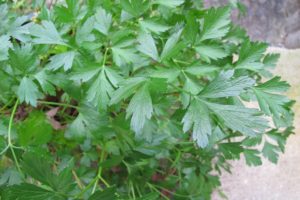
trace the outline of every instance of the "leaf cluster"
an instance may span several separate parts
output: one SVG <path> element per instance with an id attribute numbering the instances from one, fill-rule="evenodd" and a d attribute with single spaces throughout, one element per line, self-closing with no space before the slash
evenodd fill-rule
<path id="1" fill-rule="evenodd" d="M 250 40 L 243 29 L 233 24 L 230 19 L 231 11 L 236 5 L 205 9 L 199 0 L 89 0 L 83 1 L 65 0 L 48 7 L 44 1 L 32 1 L 28 9 L 14 3 L 0 4 L 0 101 L 1 105 L 0 138 L 1 161 L 0 166 L 0 195 L 2 200 L 17 200 L 118 199 L 122 200 L 189 199 L 210 199 L 212 193 L 221 186 L 219 177 L 222 172 L 231 170 L 229 161 L 243 156 L 249 166 L 261 166 L 263 157 L 276 164 L 280 152 L 284 152 L 285 141 L 293 130 L 293 113 L 291 109 L 293 102 L 284 95 L 289 88 L 288 83 L 272 75 L 270 71 L 280 56 L 266 53 L 267 44 Z"/>

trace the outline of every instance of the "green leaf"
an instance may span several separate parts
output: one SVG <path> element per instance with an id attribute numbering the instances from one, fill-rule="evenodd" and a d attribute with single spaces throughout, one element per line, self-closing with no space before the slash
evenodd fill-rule
<path id="1" fill-rule="evenodd" d="M 199 84 L 197 84 L 194 80 L 187 76 L 185 77 L 185 81 L 183 89 L 188 92 L 194 95 L 198 94 L 202 88 Z M 191 99 L 191 95 L 187 93 L 181 93 L 181 101 L 184 109 L 185 108 L 189 105 Z"/>
<path id="2" fill-rule="evenodd" d="M 202 45 L 198 46 L 195 48 L 197 52 L 204 61 L 210 62 L 210 60 L 216 60 L 224 58 L 229 55 L 227 53 L 220 45 L 211 44 L 207 44 L 209 45 Z"/>
<path id="3" fill-rule="evenodd" d="M 272 79 L 254 88 L 253 87 L 254 94 L 255 94 L 261 110 L 267 115 L 271 116 L 273 119 L 277 127 L 287 127 L 292 125 L 291 120 L 293 117 L 289 110 L 285 107 L 290 101 L 287 97 L 279 94 L 278 93 L 286 91 L 289 87 L 289 86 L 286 82 L 282 81 L 281 82 L 279 77 L 276 77 Z"/>
<path id="4" fill-rule="evenodd" d="M 42 112 L 37 111 L 35 112 L 31 112 L 28 118 L 21 123 L 18 127 L 18 138 L 19 142 L 22 146 L 35 145 L 41 145 L 45 144 L 51 139 L 52 135 L 52 127 L 48 121 L 45 114 Z"/>
<path id="5" fill-rule="evenodd" d="M 41 93 L 39 91 L 37 86 L 36 85 L 30 78 L 24 77 L 21 81 L 17 91 L 17 94 L 21 102 L 25 102 L 31 104 L 32 106 L 36 106 L 38 97 L 41 97 Z"/>
<path id="6" fill-rule="evenodd" d="M 236 67 L 239 68 L 248 69 L 253 71 L 257 71 L 261 69 L 263 66 L 263 64 L 259 61 L 262 59 L 263 55 L 266 50 L 268 44 L 256 42 L 250 42 L 250 40 L 246 40 L 242 45 L 240 51 L 238 60 L 236 64 Z"/>
<path id="7" fill-rule="evenodd" d="M 82 26 L 79 26 L 77 27 L 75 39 L 77 44 L 80 45 L 85 45 L 86 43 L 93 42 L 95 39 L 95 37 L 92 33 L 93 29 L 94 31 L 95 17 L 93 16 L 91 17 L 90 17 L 84 22 Z"/>
<path id="8" fill-rule="evenodd" d="M 197 36 L 199 32 L 199 24 L 197 20 L 197 18 L 191 10 L 186 16 L 185 14 L 186 24 L 186 25 L 184 29 L 184 38 L 192 44 L 194 44 L 196 40 Z"/>
<path id="9" fill-rule="evenodd" d="M 196 63 L 191 66 L 186 68 L 185 71 L 186 72 L 192 75 L 198 76 L 201 75 L 206 75 L 214 72 L 219 71 L 220 68 L 216 66 L 207 64 L 205 64 Z"/>
<path id="10" fill-rule="evenodd" d="M 268 142 L 265 142 L 264 146 L 262 150 L 263 156 L 269 160 L 271 162 L 275 164 L 278 162 L 278 156 L 280 155 L 278 155 L 280 151 L 279 147 L 276 146 Z"/>
<path id="11" fill-rule="evenodd" d="M 246 76 L 239 77 L 237 78 L 233 78 L 234 72 L 233 70 L 230 70 L 225 72 L 223 71 L 221 72 L 217 78 L 216 78 L 211 82 L 200 92 L 200 96 L 206 98 L 218 98 L 236 96 L 240 95 L 245 89 L 249 88 L 254 85 L 255 81 L 255 80 Z"/>
<path id="12" fill-rule="evenodd" d="M 25 45 L 17 46 L 13 49 L 9 50 L 9 62 L 13 69 L 14 70 L 23 74 L 25 74 L 33 72 L 36 68 L 38 64 L 39 64 L 35 54 L 34 54 L 32 45 L 28 44 Z"/>
<path id="13" fill-rule="evenodd" d="M 169 57 L 173 55 L 177 52 L 182 48 L 183 43 L 181 42 L 178 43 L 179 40 L 182 32 L 182 29 L 181 29 L 171 35 L 167 41 L 164 47 L 163 48 L 161 55 L 161 60 L 167 59 Z"/>
<path id="14" fill-rule="evenodd" d="M 40 44 L 51 44 L 66 45 L 66 44 L 61 37 L 52 21 L 42 21 L 42 23 L 41 25 L 35 24 L 32 25 L 29 30 L 31 35 L 35 37 L 33 40 L 33 43 Z"/>
<path id="15" fill-rule="evenodd" d="M 10 37 L 7 35 L 3 35 L 1 36 L 0 37 L 0 45 L 1 43 L 0 52 L 0 61 L 7 60 L 8 58 L 8 52 L 9 48 L 12 48 L 12 43 L 10 41 Z"/>
<path id="16" fill-rule="evenodd" d="M 71 73 L 70 79 L 75 81 L 86 82 L 88 81 L 97 75 L 101 70 L 101 68 L 97 67 L 88 67 L 86 68 L 82 68 L 75 72 Z"/>
<path id="17" fill-rule="evenodd" d="M 110 102 L 111 106 L 113 104 L 119 103 L 122 100 L 127 98 L 132 94 L 134 93 L 135 89 L 139 87 L 144 81 L 145 83 L 145 78 L 139 77 L 135 77 L 137 78 L 132 78 L 120 83 L 120 87 L 114 92 L 113 91 L 112 97 Z"/>
<path id="18" fill-rule="evenodd" d="M 144 54 L 148 56 L 157 61 L 159 60 L 159 57 L 158 52 L 156 47 L 155 42 L 151 34 L 143 33 L 139 35 L 138 39 L 139 45 L 137 47 L 138 50 Z"/>
<path id="19" fill-rule="evenodd" d="M 20 16 L 22 17 L 18 17 L 12 22 L 11 22 L 7 31 L 7 34 L 14 38 L 15 38 L 20 41 L 24 42 L 28 42 L 30 39 L 29 32 L 29 28 L 31 24 L 29 23 L 25 23 L 28 21 L 28 17 L 26 16 Z"/>
<path id="20" fill-rule="evenodd" d="M 136 51 L 135 49 L 131 48 L 124 48 L 116 46 L 114 46 L 113 48 L 112 46 L 113 58 L 114 62 L 119 66 L 123 66 L 127 64 L 132 64 L 138 60 L 139 58 L 140 60 L 140 56 L 137 56 Z"/>
<path id="21" fill-rule="evenodd" d="M 166 25 L 159 23 L 153 20 L 142 20 L 144 21 L 139 21 L 139 23 L 143 30 L 147 32 L 148 31 L 158 34 L 159 34 L 166 31 L 170 29 L 170 27 Z"/>
<path id="22" fill-rule="evenodd" d="M 152 71 L 151 70 L 150 76 L 152 77 L 159 78 L 163 78 L 168 80 L 168 82 L 172 82 L 179 76 L 181 72 L 180 69 L 172 68 L 158 68 L 156 69 Z"/>
<path id="23" fill-rule="evenodd" d="M 90 137 L 91 133 L 97 132 L 97 134 L 101 133 L 100 130 L 104 128 L 103 127 L 107 126 L 107 117 L 103 114 L 105 113 L 99 113 L 99 111 L 92 106 L 90 105 L 81 105 L 78 110 L 79 114 L 73 122 L 69 124 L 65 133 L 65 137 L 69 139 L 73 139 L 79 141 L 83 141 L 85 138 Z"/>
<path id="24" fill-rule="evenodd" d="M 268 121 L 259 115 L 260 113 L 255 109 L 247 108 L 242 106 L 230 105 L 225 105 L 213 103 L 210 103 L 206 102 L 207 105 L 212 112 L 216 114 L 216 116 L 220 119 L 219 123 L 223 124 L 227 127 L 234 131 L 238 131 L 244 135 L 253 137 L 264 132 L 268 127 Z"/>
<path id="25" fill-rule="evenodd" d="M 11 186 L 5 189 L 3 196 L 2 194 L 2 199 L 5 200 L 42 200 L 40 199 L 47 200 L 65 200 L 65 198 L 58 194 L 52 191 L 50 191 L 34 185 L 33 184 L 23 183 L 19 185 L 17 185 Z"/>
<path id="26" fill-rule="evenodd" d="M 50 59 L 50 63 L 46 66 L 51 70 L 58 70 L 58 69 L 63 67 L 64 71 L 68 71 L 72 67 L 74 58 L 76 54 L 74 51 L 70 51 L 68 52 L 63 53 L 59 54 L 55 54 L 57 55 L 51 57 Z"/>
<path id="27" fill-rule="evenodd" d="M 140 16 L 141 15 L 149 9 L 151 5 L 150 2 L 151 1 L 146 0 L 140 1 L 142 0 L 124 0 L 120 1 L 122 8 L 127 12 L 136 17 Z"/>
<path id="28" fill-rule="evenodd" d="M 42 70 L 33 76 L 35 77 L 35 78 L 39 83 L 41 87 L 44 92 L 44 93 L 48 94 L 52 96 L 55 96 L 56 92 L 56 88 L 52 85 L 52 77 L 54 77 L 50 75 L 45 71 L 47 70 Z"/>
<path id="29" fill-rule="evenodd" d="M 192 136 L 193 140 L 197 142 L 198 146 L 203 148 L 207 146 L 209 142 L 209 141 L 208 137 L 212 134 L 212 129 L 210 121 L 209 113 L 208 109 L 206 105 L 200 101 L 195 99 L 192 102 L 182 120 L 183 125 L 184 123 L 183 130 L 185 132 L 186 132 L 192 128 Z"/>
<path id="30" fill-rule="evenodd" d="M 264 57 L 263 62 L 266 67 L 273 67 L 271 68 L 275 67 L 280 57 L 280 54 L 268 54 Z"/>
<path id="31" fill-rule="evenodd" d="M 55 17 L 56 15 L 57 17 L 59 22 L 68 23 L 76 21 L 76 19 L 80 13 L 79 12 L 79 4 L 77 4 L 76 0 L 66 0 L 66 6 L 60 6 L 62 5 L 57 6 L 57 4 L 54 8 Z"/>
<path id="32" fill-rule="evenodd" d="M 93 194 L 88 200 L 108 200 L 117 199 L 116 194 L 115 196 L 116 191 L 116 188 L 115 187 L 111 187 L 109 188 L 108 188 L 102 191 L 98 191 Z"/>
<path id="33" fill-rule="evenodd" d="M 131 127 L 136 133 L 140 133 L 140 132 L 144 126 L 146 120 L 151 118 L 153 110 L 152 101 L 147 85 L 145 85 L 139 89 L 135 94 L 128 105 L 126 117 L 127 118 L 131 116 Z"/>
<path id="34" fill-rule="evenodd" d="M 107 35 L 111 26 L 112 22 L 112 16 L 111 14 L 106 12 L 107 11 L 102 8 L 98 8 L 98 10 L 96 14 L 95 15 L 95 21 L 94 28 L 105 35 Z"/>
<path id="35" fill-rule="evenodd" d="M 70 192 L 73 188 L 72 174 L 70 169 L 66 168 L 59 173 L 60 174 L 55 174 L 51 169 L 51 162 L 48 158 L 43 155 L 40 154 L 40 152 L 26 152 L 24 156 L 23 155 L 22 169 L 29 175 L 33 178 L 50 187 L 56 192 L 61 193 L 65 193 Z"/>
<path id="36" fill-rule="evenodd" d="M 179 6 L 184 3 L 184 0 L 167 0 L 169 1 L 161 0 L 157 0 L 153 2 L 156 4 L 158 4 L 172 8 L 177 8 L 175 7 Z"/>
<path id="37" fill-rule="evenodd" d="M 203 28 L 200 34 L 200 40 L 202 41 L 210 39 L 219 39 L 225 36 L 228 32 L 230 27 L 229 28 L 230 20 L 230 9 L 227 7 L 222 7 L 218 8 L 210 8 L 204 16 L 204 21 Z"/>
<path id="38" fill-rule="evenodd" d="M 91 102 L 94 106 L 98 107 L 103 110 L 106 110 L 106 108 L 109 103 L 110 99 L 110 95 L 114 90 L 113 85 L 112 87 L 111 83 L 106 74 L 107 73 L 105 68 L 103 69 L 102 69 L 100 73 L 92 85 L 89 89 L 87 93 L 87 101 Z"/>
<path id="39" fill-rule="evenodd" d="M 257 166 L 262 165 L 262 163 L 261 159 L 259 155 L 261 153 L 257 150 L 251 149 L 245 149 L 243 152 L 246 160 L 246 164 L 249 166 Z"/>
<path id="40" fill-rule="evenodd" d="M 231 142 L 227 143 L 222 143 L 218 145 L 226 160 L 227 159 L 231 160 L 234 159 L 239 159 L 240 157 L 240 155 L 243 151 L 243 147 L 242 147 L 240 142 Z"/>

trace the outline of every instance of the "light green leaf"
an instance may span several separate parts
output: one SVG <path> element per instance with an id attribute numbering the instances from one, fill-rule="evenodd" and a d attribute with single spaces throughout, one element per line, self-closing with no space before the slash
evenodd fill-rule
<path id="1" fill-rule="evenodd" d="M 199 93 L 202 88 L 202 87 L 189 77 L 187 76 L 186 75 L 183 89 L 186 91 L 187 91 L 193 95 L 195 95 Z M 184 92 L 182 93 L 181 94 L 181 101 L 183 105 L 183 108 L 186 108 L 189 104 L 191 99 L 191 95 Z"/>
<path id="2" fill-rule="evenodd" d="M 216 60 L 224 58 L 229 55 L 227 53 L 220 45 L 211 44 L 207 44 L 209 45 L 200 45 L 195 48 L 197 52 L 204 61 L 210 62 L 210 60 Z"/>
<path id="3" fill-rule="evenodd" d="M 241 47 L 241 48 L 238 60 L 236 64 L 236 67 L 239 68 L 248 69 L 254 71 L 259 71 L 264 66 L 261 62 L 262 57 L 264 56 L 264 52 L 265 52 L 267 48 L 267 44 L 263 43 L 255 42 L 250 42 L 250 40 L 245 40 L 247 41 L 244 41 Z"/>
<path id="4" fill-rule="evenodd" d="M 50 59 L 50 63 L 47 66 L 48 69 L 53 70 L 58 70 L 58 69 L 63 67 L 64 71 L 68 71 L 72 67 L 74 58 L 76 54 L 74 51 L 71 51 L 63 53 L 59 54 L 55 54 L 57 55 L 51 57 Z"/>
<path id="5" fill-rule="evenodd" d="M 31 104 L 32 106 L 36 106 L 37 102 L 37 99 L 42 96 L 41 95 L 39 91 L 37 86 L 36 85 L 30 78 L 24 77 L 21 81 L 17 91 L 17 94 L 21 102 L 25 102 Z"/>
<path id="6" fill-rule="evenodd" d="M 264 146 L 262 150 L 262 152 L 263 156 L 269 160 L 271 162 L 275 164 L 278 162 L 278 158 L 280 150 L 279 147 L 272 144 L 268 142 L 265 142 Z"/>
<path id="7" fill-rule="evenodd" d="M 255 80 L 246 76 L 239 77 L 235 78 L 233 78 L 234 72 L 234 70 L 230 70 L 225 72 L 224 71 L 220 73 L 218 77 L 216 78 L 211 82 L 200 92 L 200 96 L 206 98 L 218 98 L 236 96 L 240 95 L 244 90 L 253 86 L 255 82 Z"/>
<path id="8" fill-rule="evenodd" d="M 110 83 L 105 73 L 106 73 L 106 69 L 102 69 L 100 73 L 92 85 L 89 89 L 87 93 L 87 98 L 86 96 L 87 101 L 91 102 L 94 106 L 98 107 L 103 110 L 106 110 L 106 108 L 109 103 L 110 99 L 110 95 L 114 90 L 114 89 Z"/>
<path id="9" fill-rule="evenodd" d="M 287 97 L 280 94 L 282 92 L 286 92 L 289 87 L 289 86 L 286 82 L 282 81 L 281 82 L 279 77 L 276 77 L 272 79 L 254 88 L 253 87 L 254 94 L 255 94 L 261 110 L 267 115 L 272 116 L 276 126 L 279 128 L 280 127 L 287 127 L 292 125 L 291 122 L 293 117 L 289 110 L 285 107 L 290 101 Z"/>
<path id="10" fill-rule="evenodd" d="M 170 29 L 170 27 L 166 25 L 164 25 L 160 23 L 156 22 L 152 20 L 142 20 L 144 21 L 139 21 L 140 25 L 144 31 L 149 31 L 154 33 L 159 34 L 166 31 Z"/>
<path id="11" fill-rule="evenodd" d="M 0 52 L 0 61 L 3 61 L 8 59 L 8 52 L 9 48 L 12 48 L 12 43 L 10 41 L 10 37 L 7 35 L 3 35 L 1 36 L 0 37 L 0 45 L 1 43 Z"/>
<path id="12" fill-rule="evenodd" d="M 35 37 L 33 40 L 34 43 L 39 44 L 51 44 L 66 45 L 66 44 L 61 37 L 56 28 L 54 24 L 50 21 L 42 21 L 42 23 L 41 25 L 35 24 L 32 25 L 29 29 L 30 34 Z"/>
<path id="13" fill-rule="evenodd" d="M 136 17 L 140 16 L 141 15 L 149 9 L 151 5 L 149 0 L 142 0 L 144 1 L 138 0 L 121 0 L 120 3 L 123 9 L 127 12 Z"/>
<path id="14" fill-rule="evenodd" d="M 143 33 L 139 35 L 138 39 L 139 45 L 137 47 L 138 50 L 144 54 L 148 56 L 157 61 L 159 60 L 159 57 L 155 42 L 151 34 Z"/>
<path id="15" fill-rule="evenodd" d="M 45 69 L 38 72 L 38 73 L 34 75 L 35 78 L 39 83 L 43 91 L 47 94 L 52 95 L 50 96 L 55 96 L 56 92 L 56 88 L 52 85 L 52 77 L 54 76 L 49 75 Z"/>
<path id="16" fill-rule="evenodd" d="M 86 82 L 93 78 L 101 69 L 100 67 L 92 67 L 90 68 L 82 68 L 79 70 L 75 72 L 71 73 L 70 79 L 76 81 Z"/>
<path id="17" fill-rule="evenodd" d="M 172 8 L 177 8 L 175 7 L 179 6 L 184 3 L 184 0 L 157 0 L 153 2 L 156 4 L 158 4 Z"/>
<path id="18" fill-rule="evenodd" d="M 216 66 L 207 64 L 202 64 L 196 63 L 189 67 L 185 68 L 185 72 L 189 73 L 189 74 L 197 76 L 202 75 L 206 75 L 220 70 L 220 68 Z"/>
<path id="19" fill-rule="evenodd" d="M 203 41 L 209 39 L 219 39 L 225 36 L 228 32 L 230 27 L 229 28 L 230 20 L 230 9 L 227 7 L 222 7 L 218 8 L 210 8 L 204 16 L 204 23 L 203 28 L 200 34 L 200 40 Z"/>
<path id="20" fill-rule="evenodd" d="M 95 15 L 95 21 L 94 28 L 105 35 L 107 35 L 111 26 L 112 22 L 112 15 L 102 8 L 98 8 L 97 10 L 98 10 L 96 14 Z"/>
<path id="21" fill-rule="evenodd" d="M 259 157 L 260 152 L 258 150 L 250 149 L 246 149 L 243 151 L 244 157 L 245 155 L 246 164 L 249 166 L 258 166 L 262 164 L 262 162 L 260 156 Z"/>
<path id="22" fill-rule="evenodd" d="M 112 93 L 112 97 L 110 103 L 111 105 L 119 102 L 124 99 L 128 98 L 130 95 L 134 93 L 136 88 L 138 88 L 141 84 L 145 82 L 146 79 L 141 77 L 135 77 L 137 78 L 132 78 L 120 83 L 120 87 L 114 92 Z"/>
<path id="23" fill-rule="evenodd" d="M 94 31 L 95 17 L 93 16 L 91 17 L 90 17 L 84 22 L 82 26 L 78 26 L 76 33 L 75 39 L 77 44 L 80 45 L 82 45 L 89 42 L 93 42 L 95 40 L 95 36 L 92 33 L 93 29 Z"/>
<path id="24" fill-rule="evenodd" d="M 230 105 L 225 105 L 213 103 L 210 103 L 206 102 L 207 105 L 212 112 L 216 114 L 216 116 L 220 119 L 219 123 L 223 124 L 229 128 L 234 131 L 237 131 L 247 136 L 249 136 L 253 137 L 259 134 L 262 134 L 268 127 L 268 122 L 265 118 L 261 117 L 259 111 L 256 109 L 247 108 L 242 106 Z"/>
<path id="25" fill-rule="evenodd" d="M 147 85 L 145 85 L 139 89 L 135 94 L 131 100 L 128 106 L 127 111 L 126 118 L 129 118 L 131 115 L 131 127 L 136 133 L 140 133 L 140 132 L 144 126 L 146 120 L 151 118 L 153 110 L 152 101 Z"/>
<path id="26" fill-rule="evenodd" d="M 198 146 L 203 148 L 207 146 L 209 142 L 209 141 L 208 137 L 212 134 L 212 129 L 210 121 L 209 112 L 207 107 L 205 104 L 198 100 L 194 99 L 188 109 L 182 120 L 183 125 L 184 123 L 183 130 L 185 132 L 186 132 L 192 128 L 192 136 L 193 140 L 197 142 Z"/>
<path id="27" fill-rule="evenodd" d="M 161 59 L 163 60 L 167 58 L 171 55 L 176 51 L 178 51 L 178 47 L 181 47 L 183 43 L 180 42 L 178 43 L 179 40 L 182 32 L 182 29 L 174 33 L 170 37 L 167 41 L 165 45 L 161 54 Z"/>

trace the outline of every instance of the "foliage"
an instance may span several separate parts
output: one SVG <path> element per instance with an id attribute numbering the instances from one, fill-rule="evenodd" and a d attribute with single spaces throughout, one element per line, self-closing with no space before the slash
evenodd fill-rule
<path id="1" fill-rule="evenodd" d="M 104 1 L 90 0 L 85 1 L 67 0 L 48 7 L 43 1 L 31 1 L 31 4 L 9 3 L 0 5 L 0 99 L 1 107 L 0 140 L 1 162 L 0 194 L 2 200 L 15 200 L 114 199 L 210 199 L 213 190 L 220 190 L 220 173 L 231 170 L 229 161 L 244 156 L 247 164 L 251 166 L 261 165 L 263 156 L 276 164 L 279 152 L 284 152 L 285 141 L 292 132 L 293 114 L 291 110 L 293 102 L 283 95 L 289 88 L 289 84 L 269 72 L 275 65 L 279 55 L 266 54 L 267 44 L 250 41 L 243 29 L 231 23 L 230 14 L 232 9 L 239 6 L 232 1 L 231 6 L 204 9 L 199 0 L 138 0 Z"/>

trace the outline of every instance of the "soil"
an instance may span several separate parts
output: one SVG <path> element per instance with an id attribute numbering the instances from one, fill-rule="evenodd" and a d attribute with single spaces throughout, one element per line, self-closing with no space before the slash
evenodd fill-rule
<path id="1" fill-rule="evenodd" d="M 238 17 L 237 13 L 233 13 L 233 18 L 235 22 L 243 26 L 247 31 L 252 40 L 265 41 L 269 43 L 274 46 L 290 48 L 300 48 L 300 0 L 241 0 L 242 4 L 243 2 L 247 8 L 247 12 L 245 16 L 240 18 Z M 227 0 L 204 0 L 206 8 L 207 7 L 211 6 L 222 5 L 229 1 Z"/>

